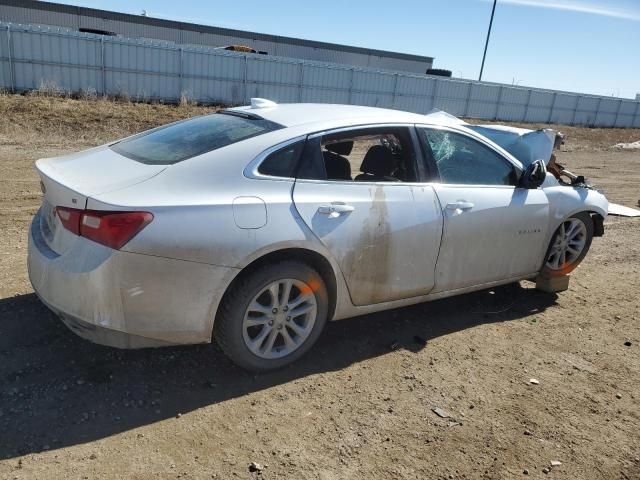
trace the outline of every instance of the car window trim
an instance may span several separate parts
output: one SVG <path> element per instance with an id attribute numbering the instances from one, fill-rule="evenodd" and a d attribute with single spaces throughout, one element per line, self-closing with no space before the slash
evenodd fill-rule
<path id="1" fill-rule="evenodd" d="M 481 184 L 461 184 L 459 183 L 453 184 L 438 182 L 432 182 L 432 185 L 436 185 L 440 186 L 456 188 L 490 188 L 507 189 L 514 190 L 521 187 L 514 185 L 503 185 Z"/>
<path id="2" fill-rule="evenodd" d="M 416 172 L 418 180 L 421 184 L 429 183 L 432 182 L 435 177 L 421 145 L 421 140 L 415 125 L 409 128 L 412 146 L 412 147 L 416 165 Z"/>
<path id="3" fill-rule="evenodd" d="M 426 139 L 418 130 L 418 126 L 414 125 L 413 131 L 417 140 L 425 173 L 425 179 L 429 179 L 429 183 L 440 183 L 441 180 L 439 170 L 435 161 L 431 148 Z"/>
<path id="4" fill-rule="evenodd" d="M 440 181 L 438 183 L 445 185 L 457 185 L 493 187 L 506 187 L 519 188 L 518 184 L 523 172 L 523 166 L 507 156 L 502 152 L 498 150 L 486 140 L 479 136 L 471 135 L 464 130 L 453 128 L 455 127 L 437 125 L 421 124 L 415 124 L 416 130 L 421 128 L 426 129 L 447 131 L 464 136 L 479 143 L 488 148 L 510 165 L 514 171 L 517 179 L 516 185 L 505 185 L 469 184 L 447 184 L 442 182 L 437 164 L 431 155 L 431 159 L 432 162 L 437 171 L 437 176 Z M 421 140 L 423 142 L 427 141 L 417 132 L 418 136 Z"/>

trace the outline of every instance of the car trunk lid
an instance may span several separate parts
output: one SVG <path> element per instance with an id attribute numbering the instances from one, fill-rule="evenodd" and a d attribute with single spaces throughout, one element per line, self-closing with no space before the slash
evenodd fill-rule
<path id="1" fill-rule="evenodd" d="M 99 147 L 84 152 L 60 157 L 39 159 L 36 163 L 36 168 L 40 177 L 43 200 L 40 217 L 40 231 L 47 245 L 57 254 L 62 254 L 70 249 L 78 236 L 63 227 L 55 207 L 64 207 L 85 210 L 89 196 L 105 193 L 128 187 L 152 178 L 168 167 L 161 165 L 146 165 L 129 159 L 118 154 L 107 147 Z"/>

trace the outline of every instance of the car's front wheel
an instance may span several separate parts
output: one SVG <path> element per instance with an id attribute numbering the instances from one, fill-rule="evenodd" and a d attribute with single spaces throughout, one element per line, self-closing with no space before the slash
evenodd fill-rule
<path id="1" fill-rule="evenodd" d="M 581 212 L 568 218 L 558 227 L 551 240 L 545 259 L 545 263 L 540 274 L 547 277 L 556 277 L 568 274 L 578 266 L 589 250 L 593 236 L 593 221 L 590 215 L 586 212 Z"/>
<path id="2" fill-rule="evenodd" d="M 321 276 L 306 264 L 294 261 L 283 261 L 278 263 L 261 267 L 238 280 L 224 298 L 214 325 L 215 339 L 224 352 L 239 366 L 252 371 L 266 371 L 282 367 L 298 359 L 312 347 L 322 331 L 327 320 L 328 310 L 328 298 L 325 284 Z"/>

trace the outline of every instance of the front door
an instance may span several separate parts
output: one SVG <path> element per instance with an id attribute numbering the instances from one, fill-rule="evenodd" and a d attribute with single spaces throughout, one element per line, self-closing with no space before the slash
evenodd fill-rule
<path id="1" fill-rule="evenodd" d="M 437 166 L 440 180 L 434 187 L 443 211 L 444 231 L 436 269 L 435 292 L 447 291 L 530 274 L 539 270 L 546 246 L 549 211 L 548 199 L 543 189 L 526 189 L 518 187 L 519 174 L 514 165 L 497 151 L 469 136 L 443 129 L 418 128 L 418 131 Z"/>
<path id="2" fill-rule="evenodd" d="M 342 271 L 354 305 L 366 305 L 427 294 L 435 286 L 434 272 L 442 230 L 442 214 L 432 186 L 417 182 L 416 156 L 409 129 L 402 127 L 378 127 L 367 129 L 359 128 L 309 139 L 302 160 L 303 164 L 294 187 L 293 198 L 297 210 L 307 225 L 332 254 Z"/>

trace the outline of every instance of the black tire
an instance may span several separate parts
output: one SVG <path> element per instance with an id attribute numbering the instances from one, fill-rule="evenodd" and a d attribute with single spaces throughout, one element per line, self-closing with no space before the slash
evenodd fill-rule
<path id="1" fill-rule="evenodd" d="M 586 226 L 586 235 L 585 244 L 582 251 L 577 258 L 570 263 L 566 263 L 561 269 L 552 269 L 547 264 L 551 251 L 553 245 L 560 232 L 560 227 L 554 232 L 544 258 L 540 275 L 546 278 L 551 278 L 563 276 L 568 274 L 577 268 L 588 252 L 593 239 L 594 229 L 593 220 L 588 212 L 580 212 L 564 220 L 563 223 L 573 218 L 578 219 Z"/>
<path id="2" fill-rule="evenodd" d="M 280 368 L 297 360 L 310 350 L 321 334 L 327 321 L 329 300 L 325 283 L 317 271 L 302 262 L 294 261 L 283 261 L 263 266 L 239 279 L 232 287 L 230 291 L 225 294 L 214 323 L 214 336 L 218 344 L 226 355 L 239 366 L 247 370 L 257 372 L 263 372 Z M 288 278 L 297 279 L 312 287 L 316 302 L 317 310 L 315 321 L 310 334 L 298 348 L 286 356 L 275 359 L 267 359 L 259 357 L 249 350 L 243 336 L 243 321 L 246 310 L 253 298 L 271 283 L 278 280 Z"/>
<path id="3" fill-rule="evenodd" d="M 451 77 L 452 75 L 452 71 L 444 69 L 435 69 L 431 68 L 433 69 L 427 69 L 426 74 L 447 77 Z"/>

